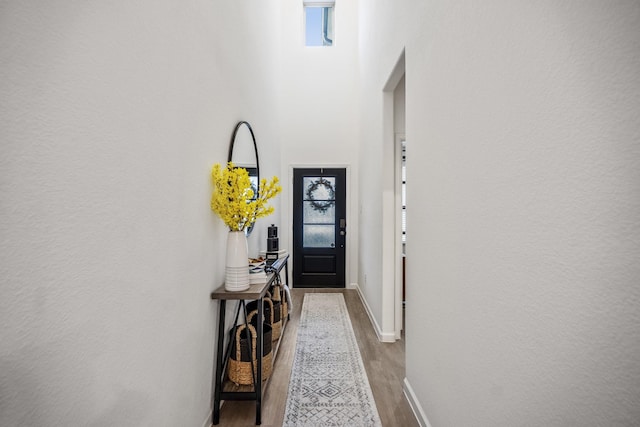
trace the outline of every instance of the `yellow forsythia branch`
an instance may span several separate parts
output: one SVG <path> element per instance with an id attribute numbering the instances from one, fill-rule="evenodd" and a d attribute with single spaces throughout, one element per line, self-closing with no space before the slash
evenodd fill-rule
<path id="1" fill-rule="evenodd" d="M 254 195 L 247 169 L 234 167 L 233 163 L 229 162 L 224 170 L 220 164 L 214 164 L 211 174 L 213 189 L 211 200 L 211 208 L 232 231 L 242 231 L 254 223 L 257 219 L 271 214 L 274 210 L 273 206 L 268 206 L 267 202 L 283 190 L 276 175 L 269 181 L 262 179 L 260 183 L 260 190 L 257 198 L 253 200 Z"/>

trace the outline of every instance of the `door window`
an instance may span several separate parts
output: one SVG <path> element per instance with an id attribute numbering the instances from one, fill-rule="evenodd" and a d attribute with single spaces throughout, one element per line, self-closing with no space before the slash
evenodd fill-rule
<path id="1" fill-rule="evenodd" d="M 303 208 L 303 246 L 310 248 L 335 247 L 335 177 L 304 177 L 302 190 Z"/>

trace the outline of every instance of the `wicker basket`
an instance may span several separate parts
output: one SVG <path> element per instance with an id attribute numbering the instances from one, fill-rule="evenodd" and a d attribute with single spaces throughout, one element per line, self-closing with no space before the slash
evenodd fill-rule
<path id="1" fill-rule="evenodd" d="M 287 318 L 288 314 L 288 305 L 287 296 L 283 285 L 278 283 L 272 286 L 271 290 L 272 300 L 280 302 L 281 306 L 281 319 Z"/>
<path id="2" fill-rule="evenodd" d="M 270 297 L 270 295 L 267 291 L 267 297 L 263 298 L 264 304 L 264 308 L 263 308 L 265 320 L 265 324 L 268 324 L 272 330 L 272 340 L 276 341 L 280 338 L 282 329 L 282 314 L 281 303 L 278 301 L 273 301 Z M 254 327 L 257 325 L 257 313 L 258 301 L 253 301 L 247 304 L 247 309 L 249 312 L 249 318 Z"/>
<path id="3" fill-rule="evenodd" d="M 281 303 L 282 307 L 281 311 L 282 317 L 282 319 L 286 318 L 289 314 L 289 304 L 287 298 L 287 294 L 284 288 L 284 285 L 280 284 L 276 284 L 274 287 L 275 289 L 275 293 L 280 295 L 279 296 L 279 300 Z"/>
<path id="4" fill-rule="evenodd" d="M 272 299 L 281 302 L 282 308 L 281 312 L 282 316 L 282 319 L 288 317 L 289 313 L 289 302 L 287 297 L 287 293 L 285 290 L 285 286 L 282 282 L 279 273 L 276 277 L 275 284 L 271 288 L 271 294 L 273 295 Z"/>
<path id="5" fill-rule="evenodd" d="M 282 300 L 282 289 L 280 285 L 276 283 L 276 284 L 272 285 L 268 291 L 268 293 L 273 301 L 277 301 L 281 302 Z"/>
<path id="6" fill-rule="evenodd" d="M 228 364 L 228 376 L 232 383 L 246 385 L 254 384 L 254 375 L 257 375 L 257 335 L 254 325 L 248 324 L 248 331 L 245 324 L 242 324 L 237 327 L 235 338 L 232 343 L 231 353 Z M 272 371 L 272 331 L 270 326 L 265 324 L 263 330 L 262 381 L 268 379 Z M 249 345 L 253 359 L 253 374 L 249 353 Z"/>
<path id="7" fill-rule="evenodd" d="M 282 305 L 282 314 L 283 318 L 287 318 L 289 315 L 289 303 L 287 297 L 287 293 L 285 292 L 283 292 Z"/>

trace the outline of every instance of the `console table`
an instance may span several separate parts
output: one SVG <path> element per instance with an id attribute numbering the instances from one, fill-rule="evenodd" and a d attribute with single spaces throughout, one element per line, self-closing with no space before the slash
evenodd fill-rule
<path id="1" fill-rule="evenodd" d="M 235 320 L 230 332 L 230 340 L 234 337 L 241 308 L 246 313 L 245 301 L 252 300 L 258 300 L 258 319 L 264 319 L 263 312 L 263 299 L 267 291 L 274 282 L 284 267 L 285 273 L 285 283 L 288 287 L 288 254 L 266 266 L 267 278 L 266 284 L 252 284 L 248 290 L 240 292 L 232 292 L 226 291 L 223 284 L 211 293 L 211 299 L 219 301 L 217 348 L 215 372 L 215 380 L 214 399 L 212 416 L 213 424 L 218 425 L 220 416 L 220 405 L 222 400 L 256 400 L 256 425 L 261 425 L 261 407 L 263 390 L 262 373 L 262 354 L 256 355 L 257 363 L 255 382 L 251 390 L 231 390 L 230 381 L 225 381 L 227 364 L 231 349 L 230 341 L 225 349 L 225 316 L 227 300 L 239 300 L 235 315 Z M 256 349 L 261 353 L 263 348 L 263 321 L 258 320 L 257 325 Z M 278 346 L 284 332 L 286 319 L 283 319 L 282 333 L 275 350 L 273 360 L 275 361 Z"/>

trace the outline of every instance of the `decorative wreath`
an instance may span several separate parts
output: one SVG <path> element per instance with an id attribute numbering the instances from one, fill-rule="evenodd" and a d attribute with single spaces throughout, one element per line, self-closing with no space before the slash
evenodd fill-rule
<path id="1" fill-rule="evenodd" d="M 335 191 L 333 187 L 329 181 L 321 177 L 321 178 L 317 180 L 308 187 L 306 194 L 314 210 L 324 213 L 331 207 L 335 204 Z M 328 197 L 324 197 L 320 199 L 316 199 L 316 193 L 322 185 L 322 188 L 328 193 Z"/>

